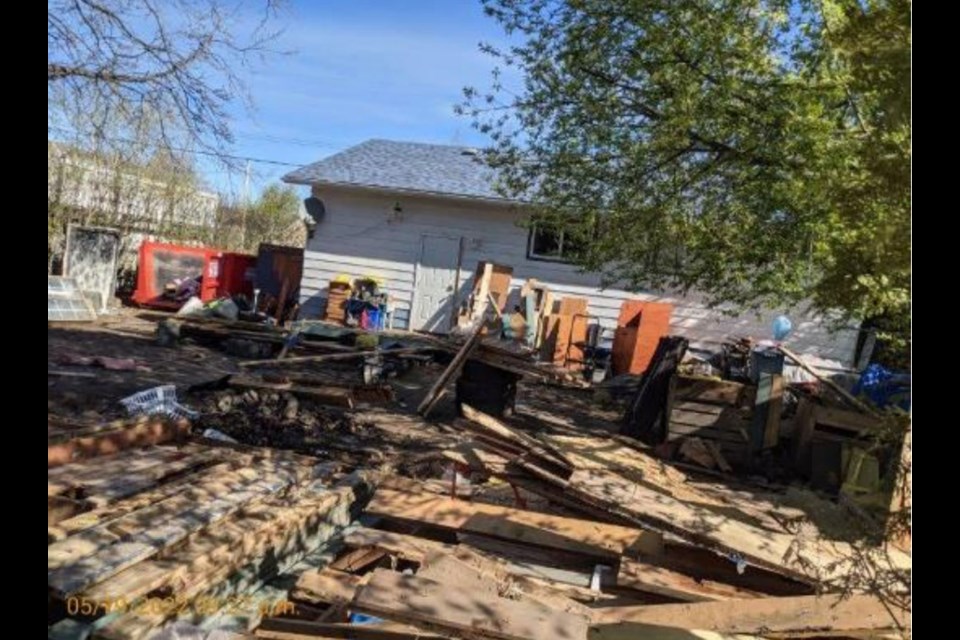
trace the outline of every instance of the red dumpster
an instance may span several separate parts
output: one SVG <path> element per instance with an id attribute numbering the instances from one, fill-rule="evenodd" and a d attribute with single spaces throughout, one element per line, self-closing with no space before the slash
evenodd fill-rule
<path id="1" fill-rule="evenodd" d="M 256 257 L 207 247 L 195 247 L 147 241 L 141 244 L 139 254 L 137 286 L 132 298 L 134 302 L 142 306 L 172 309 L 178 309 L 185 300 L 175 300 L 164 295 L 166 285 L 178 279 L 200 278 L 200 298 L 205 302 L 227 296 L 242 294 L 252 298 Z"/>

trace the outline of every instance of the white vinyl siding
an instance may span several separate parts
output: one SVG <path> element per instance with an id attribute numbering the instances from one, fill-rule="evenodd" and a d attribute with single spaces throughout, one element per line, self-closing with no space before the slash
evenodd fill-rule
<path id="1" fill-rule="evenodd" d="M 487 260 L 513 267 L 513 289 L 510 304 L 518 302 L 519 288 L 527 278 L 535 278 L 549 287 L 557 296 L 572 295 L 589 299 L 589 311 L 605 328 L 605 340 L 611 340 L 622 301 L 626 299 L 661 300 L 675 304 L 671 326 L 675 334 L 687 336 L 695 346 L 715 350 L 721 342 L 733 336 L 750 335 L 758 339 L 771 338 L 773 318 L 780 312 L 770 311 L 759 316 L 748 312 L 734 318 L 706 307 L 696 296 L 683 297 L 648 293 L 632 293 L 619 289 L 599 289 L 599 275 L 581 272 L 574 266 L 563 262 L 527 259 L 529 231 L 516 223 L 522 214 L 512 206 L 481 201 L 382 193 L 357 189 L 326 187 L 314 189 L 314 195 L 325 203 L 325 213 L 306 249 L 301 293 L 302 317 L 318 317 L 325 304 L 329 281 L 342 273 L 351 279 L 372 274 L 382 279 L 384 289 L 391 294 L 394 308 L 393 328 L 407 328 L 411 306 L 422 235 L 464 237 L 464 252 L 460 276 L 460 292 L 468 291 L 478 261 Z M 787 343 L 796 351 L 852 364 L 857 332 L 854 328 L 831 334 L 817 319 L 790 313 L 795 328 Z M 397 202 L 403 211 L 393 212 Z"/>

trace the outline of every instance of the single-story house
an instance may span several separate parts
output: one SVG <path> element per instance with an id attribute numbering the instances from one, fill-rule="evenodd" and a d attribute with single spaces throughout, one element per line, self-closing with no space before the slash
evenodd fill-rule
<path id="1" fill-rule="evenodd" d="M 724 339 L 747 334 L 759 339 L 770 338 L 776 309 L 763 314 L 746 313 L 734 318 L 708 307 L 695 295 L 679 296 L 664 292 L 634 292 L 613 288 L 600 289 L 600 275 L 582 272 L 563 257 L 563 238 L 522 227 L 523 205 L 503 198 L 494 190 L 494 172 L 478 160 L 476 150 L 459 146 L 370 140 L 285 175 L 285 183 L 310 186 L 317 225 L 306 247 L 301 293 L 301 317 L 317 317 L 324 309 L 330 280 L 342 274 L 352 278 L 375 275 L 392 296 L 392 328 L 445 332 L 452 326 L 454 289 L 459 284 L 461 302 L 471 289 L 473 275 L 479 260 L 491 261 L 513 267 L 513 296 L 518 299 L 520 286 L 530 277 L 546 284 L 555 294 L 587 297 L 590 311 L 605 329 L 603 339 L 611 341 L 621 303 L 628 299 L 659 300 L 673 302 L 672 333 L 688 337 L 694 347 L 716 350 Z M 790 314 L 795 328 L 787 343 L 796 351 L 853 365 L 858 334 L 855 328 L 832 333 L 816 318 Z"/>

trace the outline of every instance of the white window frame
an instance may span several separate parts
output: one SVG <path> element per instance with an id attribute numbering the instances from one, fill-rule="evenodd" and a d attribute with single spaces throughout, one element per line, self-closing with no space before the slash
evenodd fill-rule
<path id="1" fill-rule="evenodd" d="M 563 263 L 571 263 L 572 259 L 564 257 L 563 252 L 563 245 L 565 233 L 562 229 L 558 233 L 558 243 L 559 255 L 543 255 L 535 253 L 534 249 L 535 243 L 535 236 L 538 230 L 537 226 L 535 223 L 530 229 L 528 236 L 527 253 L 527 258 L 531 260 L 556 262 Z"/>

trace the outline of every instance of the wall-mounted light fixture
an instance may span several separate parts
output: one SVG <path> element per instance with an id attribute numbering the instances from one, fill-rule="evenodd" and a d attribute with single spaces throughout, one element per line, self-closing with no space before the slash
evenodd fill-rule
<path id="1" fill-rule="evenodd" d="M 400 222 L 403 218 L 403 209 L 399 201 L 395 201 L 388 218 L 388 222 Z"/>

